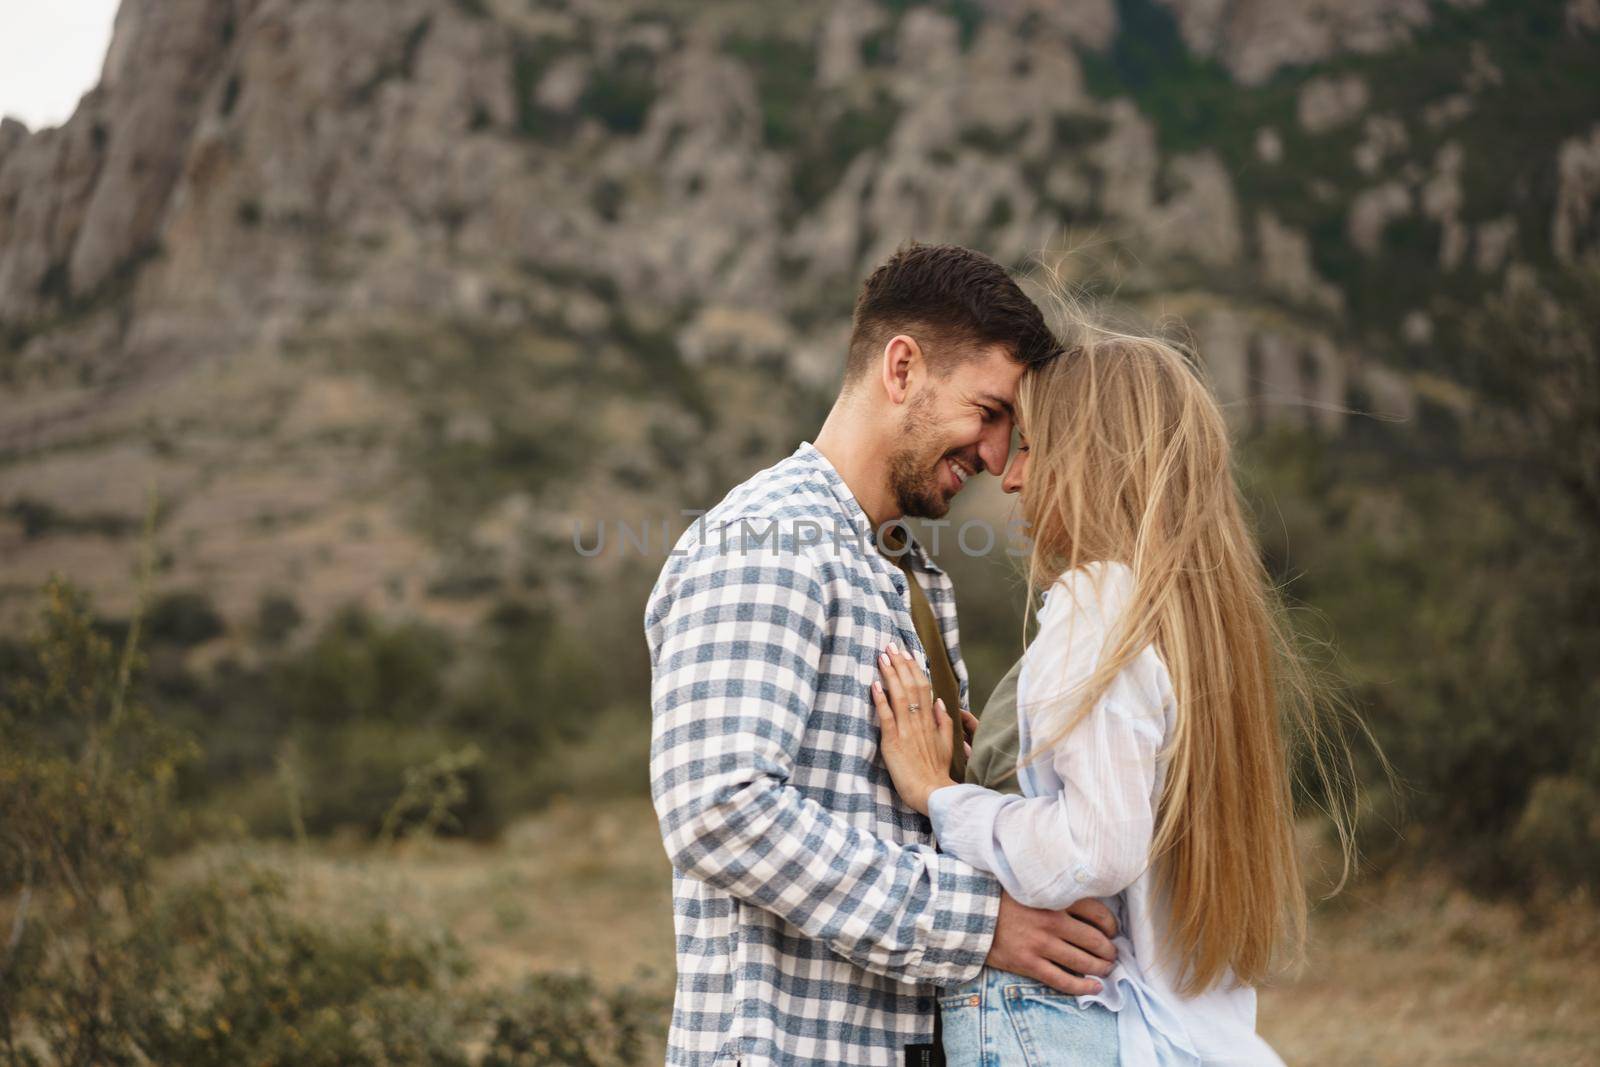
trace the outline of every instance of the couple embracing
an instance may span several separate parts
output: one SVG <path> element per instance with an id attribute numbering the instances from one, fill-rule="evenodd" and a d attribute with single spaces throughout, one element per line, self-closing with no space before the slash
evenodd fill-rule
<path id="1" fill-rule="evenodd" d="M 1069 320 L 1055 329 L 998 263 L 963 247 L 909 245 L 873 273 L 859 292 L 842 389 L 816 440 L 737 487 L 681 537 L 651 593 L 644 621 L 653 668 L 652 794 L 673 872 L 678 977 L 667 1059 L 671 1065 L 1143 1065 L 1281 1062 L 1255 1031 L 1255 982 L 1303 935 L 1304 903 L 1295 853 L 1281 706 L 1299 678 L 1233 479 L 1227 433 L 1217 405 L 1186 355 L 1163 341 Z M 898 520 L 942 517 L 968 480 L 999 475 L 1026 522 L 1036 633 L 977 718 L 971 714 L 951 581 Z"/>

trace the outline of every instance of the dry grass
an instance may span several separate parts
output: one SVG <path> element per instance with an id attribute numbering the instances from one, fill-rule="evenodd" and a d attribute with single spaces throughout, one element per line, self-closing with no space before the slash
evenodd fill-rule
<path id="1" fill-rule="evenodd" d="M 1548 905 L 1533 920 L 1511 905 L 1485 903 L 1442 881 L 1412 876 L 1362 886 L 1316 916 L 1307 964 L 1296 979 L 1262 993 L 1259 1026 L 1290 1063 L 1338 1065 L 1579 1065 L 1600 1063 L 1600 915 L 1590 901 L 1579 899 Z"/>
<path id="2" fill-rule="evenodd" d="M 572 805 L 559 803 L 514 825 L 497 845 L 425 840 L 383 848 L 364 844 L 311 842 L 304 850 L 288 843 L 207 846 L 176 859 L 163 877 L 181 879 L 246 858 L 290 871 L 293 905 L 312 918 L 358 921 L 379 911 L 399 921 L 426 925 L 443 924 L 472 951 L 480 980 L 492 985 L 542 971 L 585 970 L 607 985 L 636 980 L 670 989 L 673 962 L 669 870 L 648 801 L 628 800 Z"/>
<path id="3" fill-rule="evenodd" d="M 1299 976 L 1262 993 L 1260 1026 L 1289 1063 L 1299 1065 L 1571 1065 L 1600 1063 L 1600 914 L 1589 901 L 1574 900 L 1542 909 L 1542 921 L 1532 923 L 1512 907 L 1482 903 L 1440 881 L 1411 879 L 1368 884 L 1323 908 L 1315 918 L 1309 962 Z M 297 905 L 325 917 L 360 918 L 377 910 L 422 923 L 443 922 L 472 950 L 484 981 L 500 983 L 533 971 L 586 969 L 604 983 L 639 982 L 656 989 L 669 989 L 673 965 L 668 872 L 652 810 L 644 799 L 561 805 L 518 823 L 499 846 L 429 841 L 382 852 L 365 846 L 312 844 L 303 854 L 290 845 L 247 845 L 251 858 L 299 868 Z M 230 848 L 215 848 L 183 856 L 169 876 L 235 857 Z"/>

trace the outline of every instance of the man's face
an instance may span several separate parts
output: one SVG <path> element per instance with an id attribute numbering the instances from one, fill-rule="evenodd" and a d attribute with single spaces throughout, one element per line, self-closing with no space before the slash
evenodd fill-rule
<path id="1" fill-rule="evenodd" d="M 1024 367 L 1010 359 L 1003 346 L 986 346 L 978 356 L 961 363 L 944 379 L 928 376 L 919 390 L 908 399 L 902 418 L 900 439 L 889 459 L 890 484 L 903 515 L 937 519 L 948 512 L 951 502 L 969 477 L 986 471 L 1001 472 L 1006 468 L 1012 432 L 1014 400 Z"/>

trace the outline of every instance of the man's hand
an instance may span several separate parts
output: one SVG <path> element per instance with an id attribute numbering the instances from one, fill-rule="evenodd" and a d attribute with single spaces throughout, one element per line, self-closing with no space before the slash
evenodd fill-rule
<path id="1" fill-rule="evenodd" d="M 970 710 L 961 709 L 961 715 L 963 726 L 965 754 L 969 763 L 972 755 L 972 746 L 980 721 Z"/>
<path id="2" fill-rule="evenodd" d="M 1030 977 L 1063 993 L 1077 995 L 1099 992 L 1103 985 L 1093 976 L 1106 976 L 1110 971 L 1117 953 L 1111 939 L 1118 932 L 1112 912 L 1097 900 L 1087 899 L 1072 905 L 1066 912 L 1048 911 L 1026 907 L 1002 892 L 995 935 L 986 962 L 988 966 Z"/>

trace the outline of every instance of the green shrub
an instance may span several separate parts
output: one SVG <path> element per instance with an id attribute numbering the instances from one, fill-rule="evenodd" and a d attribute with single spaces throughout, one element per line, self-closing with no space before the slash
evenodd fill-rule
<path id="1" fill-rule="evenodd" d="M 655 73 L 655 57 L 647 51 L 636 47 L 623 48 L 610 64 L 594 71 L 578 105 L 578 114 L 597 116 L 612 132 L 635 134 L 642 129 L 650 107 L 656 96 Z"/>
<path id="2" fill-rule="evenodd" d="M 565 51 L 566 43 L 551 37 L 530 38 L 518 36 L 513 43 L 513 90 L 517 108 L 517 128 L 525 136 L 540 140 L 553 141 L 564 139 L 572 130 L 574 122 L 571 116 L 552 111 L 537 102 L 537 87 L 550 65 Z"/>
<path id="3" fill-rule="evenodd" d="M 461 1046 L 465 1009 L 441 994 L 468 971 L 461 949 L 448 937 L 403 929 L 381 917 L 366 924 L 343 927 L 314 924 L 295 917 L 287 905 L 285 882 L 271 871 L 246 867 L 167 892 L 131 940 L 148 959 L 171 955 L 164 982 L 149 997 L 141 1031 L 141 1049 L 156 1062 L 199 1067 L 223 1067 L 243 1063 L 311 1065 L 468 1064 Z"/>
<path id="4" fill-rule="evenodd" d="M 763 139 L 767 146 L 780 151 L 796 147 L 804 136 L 810 122 L 815 93 L 816 53 L 814 47 L 808 42 L 781 36 L 734 37 L 724 44 L 728 52 L 748 63 L 755 78 L 763 114 Z"/>
<path id="5" fill-rule="evenodd" d="M 142 614 L 134 612 L 120 653 L 96 626 L 86 599 L 64 582 L 51 580 L 39 628 L 27 646 L 5 646 L 0 713 L 0 877 L 15 895 L 9 936 L 0 945 L 0 1063 L 8 1067 L 120 1067 L 156 1063 L 203 1067 L 261 1064 L 270 1067 L 486 1067 L 513 1064 L 621 1065 L 642 1062 L 650 1036 L 664 1030 L 666 1004 L 628 989 L 604 994 L 582 977 L 536 977 L 513 991 L 474 986 L 465 954 L 448 935 L 379 918 L 363 923 L 311 922 L 293 906 L 289 876 L 251 862 L 228 864 L 163 885 L 151 881 L 150 857 L 179 816 L 170 797 L 175 770 L 195 755 L 196 745 L 136 700 Z M 439 751 L 432 740 L 392 757 L 397 773 L 379 836 L 438 832 L 469 807 L 478 755 L 471 747 Z M 345 743 L 314 754 L 338 774 L 390 733 L 362 734 L 362 724 L 345 724 L 334 734 Z M 381 805 L 362 797 L 361 811 Z"/>
<path id="6" fill-rule="evenodd" d="M 1537 779 L 1530 789 L 1528 800 L 1512 832 L 1511 843 L 1517 855 L 1532 871 L 1560 887 L 1593 886 L 1600 883 L 1600 791 L 1593 782 L 1574 776 L 1551 776 Z"/>
<path id="7" fill-rule="evenodd" d="M 280 648 L 305 619 L 293 597 L 278 593 L 270 593 L 262 596 L 258 606 L 256 624 L 257 639 L 268 648 Z"/>
<path id="8" fill-rule="evenodd" d="M 422 833 L 486 840 L 498 835 L 505 823 L 504 792 L 496 778 L 510 769 L 485 763 L 476 745 L 446 732 L 388 727 L 380 724 L 351 724 L 285 741 L 274 765 L 231 783 L 215 783 L 201 798 L 211 823 L 265 837 L 348 834 L 369 838 L 397 838 Z"/>
<path id="9" fill-rule="evenodd" d="M 137 619 L 120 652 L 96 627 L 86 596 L 54 577 L 45 587 L 40 622 L 27 644 L 11 652 L 15 665 L 0 681 L 0 808 L 8 816 L 0 832 L 4 868 L 13 886 L 26 871 L 82 890 L 88 908 L 87 886 L 137 881 L 143 876 L 150 841 L 140 835 L 140 824 L 165 811 L 174 774 L 199 751 L 190 738 L 160 723 L 139 699 L 134 685 L 139 667 Z"/>
<path id="10" fill-rule="evenodd" d="M 805 213 L 821 203 L 837 186 L 853 161 L 864 152 L 885 147 L 900 117 L 902 107 L 887 93 L 881 90 L 874 93 L 866 102 L 847 106 L 828 122 L 814 123 L 806 128 L 806 137 L 799 143 L 793 166 L 793 184 L 796 212 Z"/>
<path id="11" fill-rule="evenodd" d="M 150 640 L 155 643 L 170 644 L 185 648 L 200 644 L 225 633 L 225 623 L 208 596 L 200 591 L 181 591 L 168 594 L 157 599 L 150 609 L 146 626 Z"/>
<path id="12" fill-rule="evenodd" d="M 492 1039 L 479 1067 L 622 1067 L 643 1062 L 648 1034 L 659 1033 L 667 1003 L 629 988 L 607 995 L 583 976 L 539 975 L 529 979 L 518 993 L 504 998 L 491 1009 Z"/>
<path id="13" fill-rule="evenodd" d="M 0 508 L 0 514 L 7 514 L 21 524 L 24 537 L 30 540 L 54 533 L 87 533 L 116 538 L 131 534 L 137 527 L 136 521 L 129 517 L 112 513 L 98 512 L 83 514 L 68 514 L 62 512 L 49 503 L 24 496 L 17 496 Z"/>
<path id="14" fill-rule="evenodd" d="M 455 650 L 443 632 L 420 623 L 386 623 L 355 607 L 346 607 L 331 619 L 304 653 L 279 664 L 281 711 L 295 722 L 321 728 L 352 722 L 414 724 L 437 720 L 445 695 L 445 673 Z"/>
<path id="15" fill-rule="evenodd" d="M 1322 613 L 1339 642 L 1374 730 L 1405 784 L 1403 834 L 1410 854 L 1448 864 L 1483 889 L 1525 889 L 1542 873 L 1565 881 L 1592 863 L 1597 847 L 1589 802 L 1600 785 L 1600 686 L 1592 666 L 1600 657 L 1600 490 L 1600 263 L 1591 262 L 1551 281 L 1549 290 L 1492 300 L 1461 324 L 1469 343 L 1456 357 L 1476 403 L 1469 415 L 1386 432 L 1362 427 L 1335 442 L 1279 433 L 1256 442 L 1246 453 L 1266 551 L 1294 598 Z"/>
<path id="16" fill-rule="evenodd" d="M 169 792 L 177 768 L 195 754 L 193 742 L 158 722 L 136 698 L 138 613 L 120 652 L 96 629 L 85 597 L 54 577 L 44 588 L 44 609 L 19 671 L 5 678 L 0 715 L 0 883 L 18 892 L 11 937 L 0 946 L 0 1053 L 8 1064 L 43 1063 L 36 1049 L 43 1048 L 53 1063 L 76 1065 L 136 1063 L 139 1005 L 161 961 L 130 950 L 119 929 L 149 906 L 148 864 L 169 812 Z M 36 1037 L 23 1045 L 23 1019 Z"/>
<path id="17" fill-rule="evenodd" d="M 535 810 L 561 796 L 592 802 L 641 794 L 647 789 L 650 736 L 649 709 L 643 702 L 608 709 L 596 715 L 584 734 L 572 739 L 559 739 L 530 753 L 498 753 L 490 756 L 489 786 L 496 810 Z"/>
<path id="18" fill-rule="evenodd" d="M 179 771 L 178 799 L 226 824 L 231 818 L 258 835 L 285 836 L 301 831 L 317 835 L 343 828 L 376 835 L 411 776 L 474 745 L 486 755 L 458 768 L 448 784 L 453 796 L 434 820 L 439 834 L 492 838 L 509 814 L 593 786 L 610 792 L 642 790 L 647 778 L 638 754 L 649 727 L 640 717 L 650 676 L 641 641 L 614 639 L 637 628 L 635 605 L 642 602 L 653 578 L 642 565 L 617 577 L 609 593 L 559 615 L 533 602 L 505 599 L 468 635 L 458 638 L 420 623 L 384 621 L 352 606 L 335 614 L 304 644 L 291 649 L 257 643 L 263 657 L 251 664 L 226 656 L 199 674 L 169 651 L 152 659 L 148 687 L 161 706 L 162 720 L 205 739 L 204 755 Z M 410 833 L 430 809 L 425 805 L 398 817 L 396 833 Z M 270 610 L 265 599 L 260 614 L 294 618 L 292 601 Z"/>

